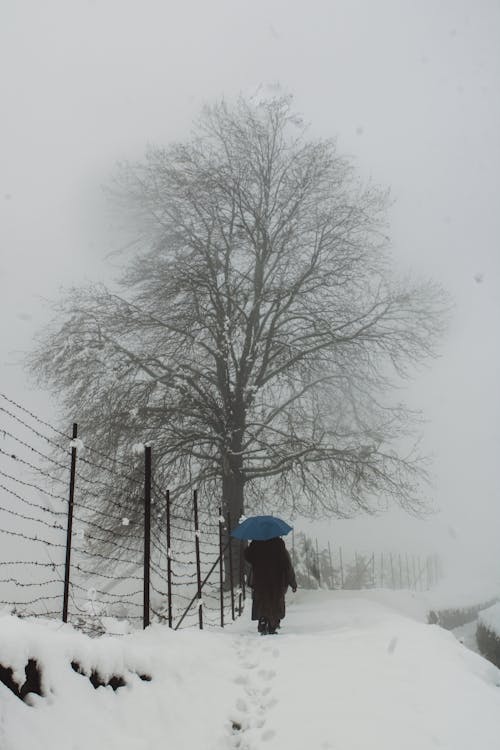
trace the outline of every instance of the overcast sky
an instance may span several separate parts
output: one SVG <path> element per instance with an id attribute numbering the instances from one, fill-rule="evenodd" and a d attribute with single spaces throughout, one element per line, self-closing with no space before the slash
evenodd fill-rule
<path id="1" fill-rule="evenodd" d="M 441 510 L 430 522 L 410 522 L 397 513 L 375 521 L 342 522 L 322 533 L 349 543 L 433 550 L 444 543 L 455 560 L 475 552 L 485 563 L 500 566 L 500 395 L 500 95 L 500 2 L 496 0 L 307 0 L 160 0 L 2 0 L 0 4 L 0 383 L 2 391 L 46 417 L 54 415 L 46 395 L 30 387 L 18 362 L 47 313 L 42 298 L 55 298 L 61 286 L 87 279 L 112 278 L 113 270 L 103 261 L 113 246 L 104 226 L 101 187 L 118 159 L 139 158 L 148 142 L 162 144 L 185 137 L 203 102 L 255 91 L 258 86 L 278 83 L 294 95 L 296 108 L 310 124 L 312 136 L 337 136 L 340 151 L 354 156 L 360 175 L 390 188 L 394 202 L 390 212 L 392 248 L 397 268 L 440 280 L 456 301 L 450 332 L 442 347 L 442 358 L 417 375 L 409 393 L 412 405 L 422 408 L 428 421 L 422 447 L 435 454 L 433 498 Z"/>

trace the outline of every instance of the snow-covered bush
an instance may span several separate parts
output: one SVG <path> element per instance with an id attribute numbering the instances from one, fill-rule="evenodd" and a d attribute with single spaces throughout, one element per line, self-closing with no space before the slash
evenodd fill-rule
<path id="1" fill-rule="evenodd" d="M 320 573 L 318 563 L 318 557 L 312 540 L 303 533 L 298 533 L 295 538 L 295 543 L 292 552 L 292 560 L 299 588 L 312 589 L 317 589 L 320 584 Z"/>

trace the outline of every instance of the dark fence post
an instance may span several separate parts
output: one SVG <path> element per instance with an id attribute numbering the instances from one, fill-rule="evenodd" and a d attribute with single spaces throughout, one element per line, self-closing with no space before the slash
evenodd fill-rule
<path id="1" fill-rule="evenodd" d="M 201 585 L 201 575 L 200 552 L 200 535 L 198 519 L 198 511 L 197 490 L 194 490 L 193 495 L 194 514 L 195 534 L 196 569 L 197 577 L 198 614 L 199 620 L 199 628 L 203 630 L 202 594 Z"/>
<path id="2" fill-rule="evenodd" d="M 151 537 L 151 446 L 145 446 L 145 473 L 144 496 L 144 570 L 143 593 L 143 629 L 150 625 L 150 559 Z"/>
<path id="3" fill-rule="evenodd" d="M 220 617 L 221 627 L 224 628 L 224 577 L 223 554 L 223 532 L 224 520 L 222 514 L 222 508 L 219 507 L 219 574 L 220 596 Z"/>
<path id="4" fill-rule="evenodd" d="M 241 563 L 241 579 L 240 583 L 242 591 L 243 603 L 246 599 L 246 591 L 245 568 L 245 558 L 244 554 L 245 548 L 245 543 L 243 540 L 240 547 Z"/>
<path id="5" fill-rule="evenodd" d="M 233 557 L 233 549 L 232 538 L 230 534 L 231 528 L 231 517 L 228 511 L 227 518 L 227 522 L 229 545 L 229 575 L 230 579 L 231 599 L 231 606 L 232 620 L 235 621 L 235 607 L 234 584 Z"/>
<path id="6" fill-rule="evenodd" d="M 344 578 L 343 563 L 342 548 L 343 547 L 339 546 L 339 562 L 340 566 L 341 584 L 341 589 L 344 589 Z"/>
<path id="7" fill-rule="evenodd" d="M 166 496 L 166 521 L 167 543 L 167 587 L 168 609 L 168 623 L 170 628 L 172 628 L 172 562 L 171 539 L 171 534 L 170 493 L 167 489 Z"/>
<path id="8" fill-rule="evenodd" d="M 71 450 L 71 463 L 70 478 L 69 495 L 66 544 L 65 567 L 62 620 L 66 624 L 68 617 L 69 588 L 70 580 L 71 550 L 72 540 L 73 511 L 74 507 L 74 496 L 76 469 L 77 447 L 73 444 Z M 75 441 L 77 437 L 77 423 L 73 423 L 72 440 Z"/>
<path id="9" fill-rule="evenodd" d="M 238 604 L 238 616 L 242 617 L 241 616 L 243 609 L 242 601 L 243 589 L 243 556 L 242 551 L 244 542 L 240 541 L 239 546 L 239 575 Z"/>

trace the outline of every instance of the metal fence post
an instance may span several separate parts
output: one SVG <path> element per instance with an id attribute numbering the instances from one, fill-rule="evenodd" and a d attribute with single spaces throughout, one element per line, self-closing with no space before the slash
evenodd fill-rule
<path id="1" fill-rule="evenodd" d="M 198 511 L 197 490 L 194 490 L 193 495 L 194 514 L 195 534 L 196 569 L 197 579 L 198 614 L 199 622 L 199 628 L 203 630 L 202 594 L 201 585 L 201 575 L 200 552 L 200 535 L 198 519 Z"/>
<path id="2" fill-rule="evenodd" d="M 224 520 L 222 514 L 222 508 L 219 507 L 219 574 L 220 596 L 220 619 L 221 627 L 224 628 L 224 578 L 223 555 L 223 532 Z"/>
<path id="3" fill-rule="evenodd" d="M 170 628 L 172 628 L 172 562 L 171 539 L 171 522 L 170 493 L 167 489 L 166 496 L 166 522 L 167 544 L 167 588 L 168 610 L 168 623 Z"/>
<path id="4" fill-rule="evenodd" d="M 227 518 L 227 524 L 229 544 L 229 575 L 230 579 L 231 599 L 231 610 L 233 622 L 235 619 L 235 607 L 234 584 L 233 559 L 233 549 L 232 538 L 230 534 L 231 528 L 231 517 L 228 511 Z"/>
<path id="5" fill-rule="evenodd" d="M 66 624 L 68 617 L 69 586 L 70 580 L 71 550 L 72 540 L 73 511 L 74 507 L 74 495 L 76 471 L 77 447 L 73 444 L 71 450 L 71 463 L 70 478 L 69 495 L 66 544 L 65 567 L 62 620 Z M 77 437 L 77 423 L 73 423 L 72 440 L 75 441 Z"/>
<path id="6" fill-rule="evenodd" d="M 239 546 L 239 583 L 238 606 L 238 616 L 241 616 L 243 609 L 243 603 L 242 605 L 243 597 L 243 589 L 244 585 L 243 580 L 243 556 L 242 551 L 244 542 L 240 541 Z"/>
<path id="7" fill-rule="evenodd" d="M 145 446 L 145 468 L 144 499 L 144 570 L 143 593 L 143 628 L 146 628 L 150 623 L 150 560 L 151 538 L 151 446 Z"/>
<path id="8" fill-rule="evenodd" d="M 318 540 L 316 537 L 315 541 L 316 555 L 316 559 L 318 578 L 318 586 L 321 587 L 321 567 L 319 549 L 318 544 Z"/>

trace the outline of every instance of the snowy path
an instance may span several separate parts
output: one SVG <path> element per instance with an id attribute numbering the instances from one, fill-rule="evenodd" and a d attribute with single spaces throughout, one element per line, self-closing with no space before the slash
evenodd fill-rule
<path id="1" fill-rule="evenodd" d="M 28 650 L 44 666 L 44 684 L 49 696 L 34 700 L 34 707 L 23 704 L 0 684 L 0 750 L 158 750 L 167 746 L 179 750 L 380 750 L 499 750 L 500 736 L 500 671 L 461 645 L 451 633 L 422 623 L 417 601 L 392 592 L 299 592 L 295 599 L 290 596 L 287 616 L 278 636 L 259 637 L 248 613 L 224 631 L 173 633 L 159 626 L 131 636 L 92 641 L 68 628 L 27 623 L 0 617 L 0 662 L 8 654 L 18 654 L 20 666 Z M 94 690 L 86 679 L 68 668 L 68 658 L 77 655 L 82 663 L 99 668 L 103 674 L 131 674 L 126 686 L 115 693 L 109 688 Z M 145 684 L 133 672 L 148 671 L 154 679 Z"/>
<path id="2" fill-rule="evenodd" d="M 341 593 L 300 594 L 296 605 L 290 607 L 280 635 L 275 638 L 242 635 L 240 654 L 243 661 L 242 682 L 250 701 L 243 695 L 235 705 L 242 710 L 234 715 L 243 728 L 233 738 L 233 746 L 242 750 L 267 747 L 271 750 L 310 748 L 348 750 L 372 748 L 387 750 L 425 750 L 433 748 L 498 750 L 500 744 L 500 673 L 490 664 L 461 646 L 450 632 L 414 620 L 362 595 Z M 250 624 L 241 622 L 235 628 L 246 630 Z"/>

